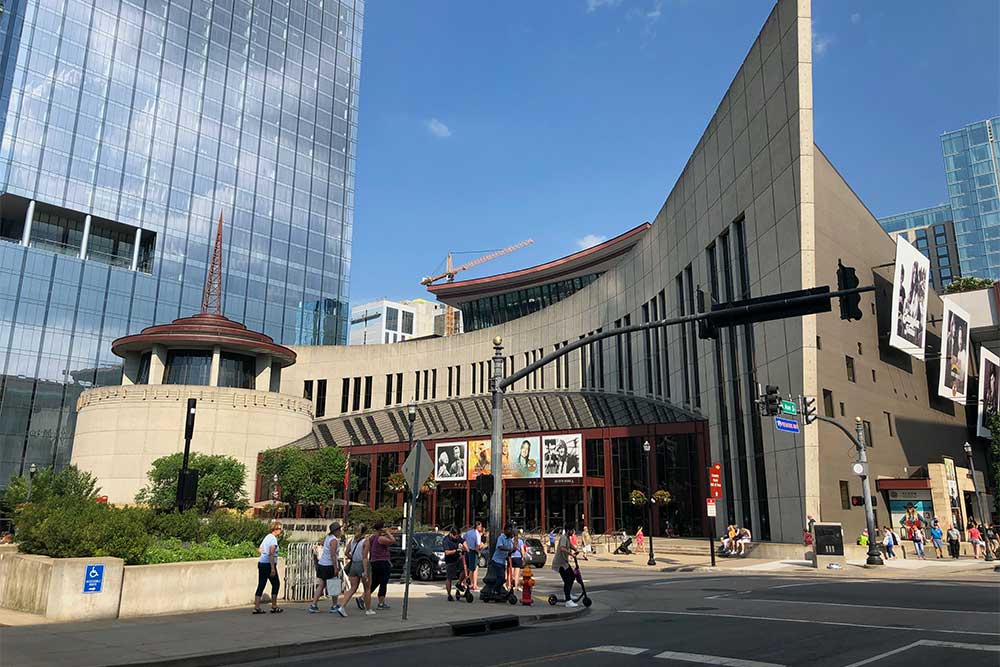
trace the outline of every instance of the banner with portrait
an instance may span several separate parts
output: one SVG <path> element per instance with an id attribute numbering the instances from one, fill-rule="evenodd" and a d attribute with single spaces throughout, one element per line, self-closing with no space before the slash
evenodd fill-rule
<path id="1" fill-rule="evenodd" d="M 537 479 L 541 477 L 541 443 L 538 436 L 503 439 L 503 458 L 502 463 L 504 479 Z"/>
<path id="2" fill-rule="evenodd" d="M 888 344 L 922 361 L 925 356 L 926 317 L 929 288 L 929 259 L 925 256 L 900 235 L 896 240 L 896 252 L 894 270 L 890 336 Z"/>
<path id="3" fill-rule="evenodd" d="M 980 349 L 979 380 L 979 400 L 977 426 L 977 434 L 981 437 L 992 438 L 989 428 L 989 422 L 993 415 L 996 415 L 1000 406 L 998 402 L 998 382 L 1000 382 L 1000 359 L 983 345 Z"/>
<path id="4" fill-rule="evenodd" d="M 491 471 L 491 440 L 470 440 L 468 443 L 468 479 L 473 480 L 480 474 L 489 474 Z"/>
<path id="5" fill-rule="evenodd" d="M 460 481 L 465 481 L 467 477 L 468 448 L 467 442 L 457 442 L 438 443 L 435 448 L 435 481 L 439 482 Z"/>
<path id="6" fill-rule="evenodd" d="M 582 477 L 583 453 L 582 439 L 580 434 L 563 434 L 552 436 L 547 436 L 542 439 L 543 476 L 547 478 L 562 477 Z"/>
<path id="7" fill-rule="evenodd" d="M 968 356 L 970 336 L 970 318 L 968 313 L 945 297 L 944 304 L 939 383 L 939 396 L 964 405 L 966 401 L 968 369 Z"/>

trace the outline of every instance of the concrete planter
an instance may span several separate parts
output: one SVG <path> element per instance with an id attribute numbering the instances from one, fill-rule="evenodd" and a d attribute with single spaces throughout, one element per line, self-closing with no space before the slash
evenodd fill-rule
<path id="1" fill-rule="evenodd" d="M 44 616 L 52 620 L 108 619 L 118 617 L 124 562 L 116 558 L 67 558 L 55 559 L 44 556 L 5 553 L 0 560 L 0 606 L 11 609 Z M 84 582 L 90 565 L 104 565 L 103 581 L 100 592 L 84 593 Z"/>

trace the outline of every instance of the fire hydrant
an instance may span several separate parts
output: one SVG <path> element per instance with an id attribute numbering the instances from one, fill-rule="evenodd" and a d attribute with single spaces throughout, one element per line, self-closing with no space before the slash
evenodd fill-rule
<path id="1" fill-rule="evenodd" d="M 533 600 L 531 594 L 532 589 L 536 583 L 532 576 L 532 571 L 530 566 L 525 566 L 522 571 L 522 605 L 529 606 L 533 604 Z"/>

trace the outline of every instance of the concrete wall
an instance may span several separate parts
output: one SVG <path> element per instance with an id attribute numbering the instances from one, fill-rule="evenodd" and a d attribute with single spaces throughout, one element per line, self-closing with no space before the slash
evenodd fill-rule
<path id="1" fill-rule="evenodd" d="M 182 450 L 186 401 L 189 397 L 198 399 L 192 451 L 205 454 L 222 454 L 234 457 L 246 465 L 246 488 L 251 497 L 254 486 L 258 453 L 293 441 L 309 433 L 312 427 L 311 403 L 295 396 L 245 389 L 174 385 L 130 385 L 97 388 L 85 391 L 77 401 L 78 416 L 71 462 L 95 475 L 102 489 L 112 503 L 130 503 L 145 484 L 153 460 Z"/>
<path id="2" fill-rule="evenodd" d="M 125 568 L 119 617 L 124 618 L 149 615 L 195 611 L 248 605 L 252 603 L 254 590 L 257 584 L 257 558 L 231 560 L 191 562 L 136 566 L 129 566 Z M 284 558 L 279 558 L 278 573 L 284 576 Z M 269 584 L 265 591 L 270 592 Z"/>
<path id="3" fill-rule="evenodd" d="M 121 559 L 100 557 L 54 559 L 44 556 L 5 553 L 0 560 L 0 607 L 41 615 L 52 620 L 92 620 L 118 617 L 124 563 Z M 84 583 L 88 567 L 94 564 L 104 564 L 103 586 L 100 592 L 83 593 Z"/>
<path id="4" fill-rule="evenodd" d="M 44 615 L 48 604 L 48 593 L 52 567 L 52 559 L 42 556 L 19 555 L 7 552 L 0 557 L 0 606 L 6 608 L 29 613 Z"/>

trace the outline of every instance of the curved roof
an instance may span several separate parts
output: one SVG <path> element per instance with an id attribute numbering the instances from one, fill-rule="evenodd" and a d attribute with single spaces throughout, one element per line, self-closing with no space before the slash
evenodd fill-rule
<path id="1" fill-rule="evenodd" d="M 232 351 L 248 354 L 271 354 L 273 362 L 285 367 L 295 364 L 296 354 L 291 349 L 275 343 L 270 336 L 250 330 L 244 325 L 217 314 L 202 313 L 189 317 L 181 318 L 165 325 L 156 325 L 145 328 L 138 334 L 122 337 L 112 342 L 112 352 L 122 358 L 129 352 L 145 352 L 151 350 L 154 344 L 164 345 L 167 349 L 192 348 L 204 349 L 218 345 L 225 351 Z"/>
<path id="2" fill-rule="evenodd" d="M 634 247 L 644 233 L 652 226 L 646 222 L 607 241 L 556 260 L 520 270 L 485 277 L 428 286 L 428 290 L 440 301 L 456 307 L 461 303 L 493 294 L 503 293 L 583 275 L 603 272 L 617 263 L 622 256 Z"/>

